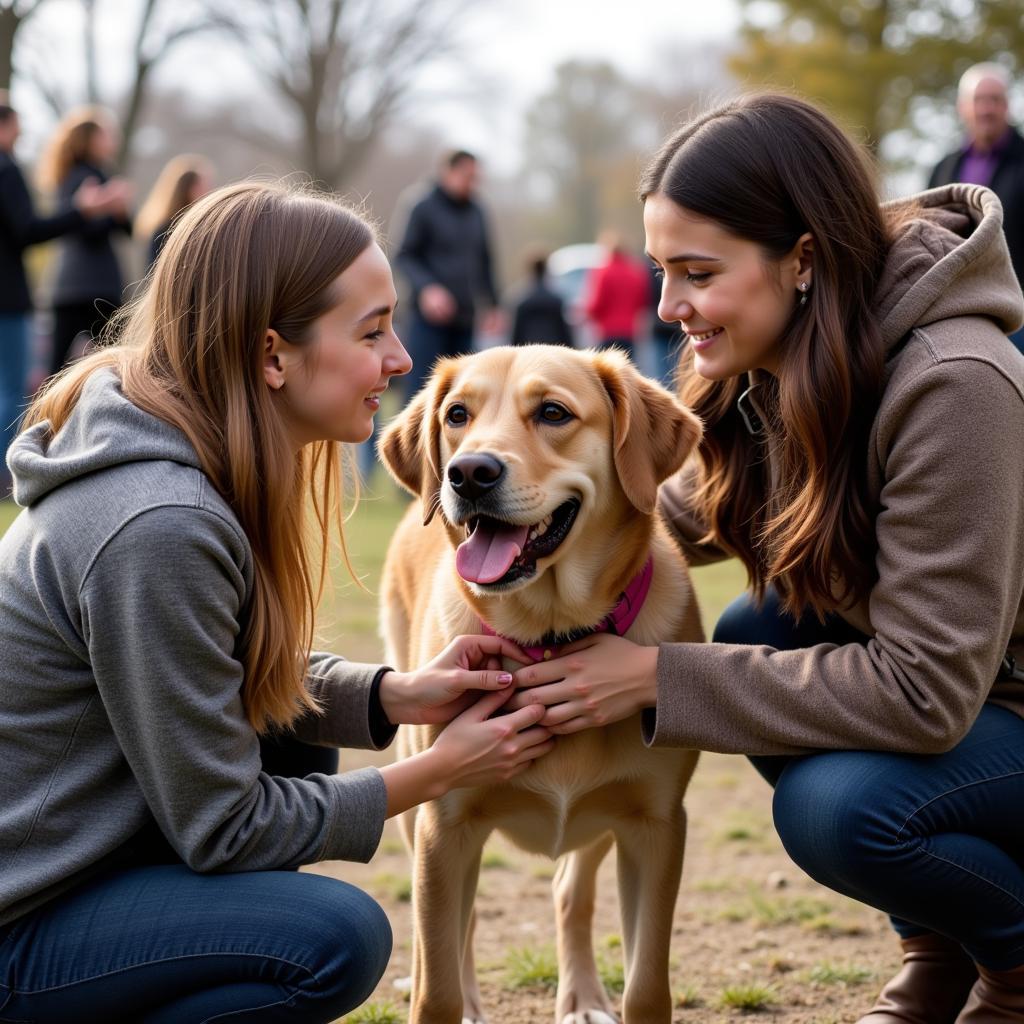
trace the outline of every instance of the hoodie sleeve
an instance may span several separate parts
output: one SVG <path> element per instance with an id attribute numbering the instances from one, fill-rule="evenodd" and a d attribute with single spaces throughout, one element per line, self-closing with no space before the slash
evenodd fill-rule
<path id="1" fill-rule="evenodd" d="M 878 581 L 869 596 L 869 613 L 874 635 L 866 645 L 823 645 L 783 652 L 766 646 L 666 644 L 659 649 L 657 706 L 644 712 L 644 736 L 648 743 L 752 754 L 798 753 L 816 749 L 870 749 L 925 754 L 947 751 L 965 735 L 989 694 L 1015 621 L 1024 585 L 1024 492 L 1022 487 L 1024 404 L 1019 388 L 993 366 L 980 360 L 960 359 L 936 363 L 902 389 L 879 424 L 876 452 L 885 476 L 876 523 Z"/>
<path id="2" fill-rule="evenodd" d="M 306 680 L 307 690 L 318 699 L 323 709 L 323 715 L 306 714 L 295 723 L 294 732 L 298 739 L 316 745 L 381 750 L 391 743 L 397 730 L 385 717 L 379 698 L 380 681 L 389 667 L 349 662 L 339 656 L 324 652 L 312 652 Z"/>
<path id="3" fill-rule="evenodd" d="M 215 513 L 193 507 L 161 506 L 136 515 L 110 538 L 87 572 L 80 591 L 82 627 L 98 692 L 123 753 L 161 830 L 184 861 L 196 871 L 241 871 L 291 867 L 327 859 L 369 860 L 378 845 L 385 815 L 386 791 L 380 772 L 372 767 L 334 776 L 316 774 L 303 779 L 272 777 L 262 772 L 257 735 L 246 719 L 240 697 L 244 669 L 236 654 L 245 595 L 243 540 L 232 526 Z"/>

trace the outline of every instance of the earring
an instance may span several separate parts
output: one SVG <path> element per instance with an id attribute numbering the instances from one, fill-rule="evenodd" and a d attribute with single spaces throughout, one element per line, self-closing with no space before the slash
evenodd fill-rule
<path id="1" fill-rule="evenodd" d="M 801 306 L 805 305 L 807 301 L 807 294 L 809 287 L 809 283 L 805 281 L 800 283 L 799 288 L 801 294 L 799 302 Z"/>

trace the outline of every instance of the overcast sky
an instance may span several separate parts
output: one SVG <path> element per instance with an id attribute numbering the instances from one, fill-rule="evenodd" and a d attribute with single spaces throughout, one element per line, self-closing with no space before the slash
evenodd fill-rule
<path id="1" fill-rule="evenodd" d="M 552 81 L 555 66 L 570 59 L 607 59 L 634 78 L 651 79 L 667 46 L 698 50 L 705 41 L 727 44 L 734 37 L 740 18 L 732 0 L 492 0 L 471 6 L 464 25 L 471 65 L 469 71 L 427 76 L 419 91 L 432 98 L 417 106 L 417 115 L 439 127 L 447 142 L 468 146 L 494 155 L 498 164 L 518 147 L 523 111 Z M 252 96 L 253 72 L 223 39 L 179 45 L 156 69 L 153 79 L 155 87 L 186 87 L 199 99 L 214 99 L 228 92 Z M 106 95 L 116 95 L 125 85 L 136 19 L 124 13 L 138 8 L 138 0 L 98 0 L 98 35 L 101 43 L 100 84 Z M 79 0 L 49 0 L 28 28 L 46 39 L 55 59 L 59 57 L 69 77 L 84 81 L 79 44 L 83 24 Z M 26 151 L 36 149 L 33 131 L 25 139 Z M 40 109 L 36 125 L 49 116 Z"/>

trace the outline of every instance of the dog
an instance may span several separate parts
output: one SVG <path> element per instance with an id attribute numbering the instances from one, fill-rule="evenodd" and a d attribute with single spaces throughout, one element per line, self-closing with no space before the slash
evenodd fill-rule
<path id="1" fill-rule="evenodd" d="M 439 361 L 427 383 L 381 437 L 380 456 L 393 477 L 421 500 L 409 508 L 389 546 L 382 579 L 381 619 L 389 663 L 403 670 L 430 660 L 456 635 L 495 631 L 542 657 L 557 656 L 560 643 L 597 628 L 615 630 L 641 644 L 704 640 L 686 563 L 654 511 L 658 485 L 680 468 L 701 437 L 701 422 L 665 389 L 639 374 L 620 351 L 588 352 L 531 344 Z M 522 849 L 559 859 L 553 883 L 559 957 L 556 1021 L 562 1024 L 614 1024 L 618 1019 L 595 968 L 591 932 L 597 868 L 616 843 L 625 968 L 622 1008 L 625 1024 L 669 1024 L 672 1011 L 668 964 L 672 920 L 682 866 L 685 832 L 684 791 L 697 762 L 696 751 L 646 748 L 638 717 L 557 738 L 555 748 L 511 780 L 480 788 L 458 789 L 403 816 L 402 828 L 414 854 L 411 1024 L 483 1024 L 485 1019 L 472 956 L 473 904 L 482 848 L 495 828 Z M 397 743 L 400 758 L 430 747 L 440 726 L 402 726 Z"/>

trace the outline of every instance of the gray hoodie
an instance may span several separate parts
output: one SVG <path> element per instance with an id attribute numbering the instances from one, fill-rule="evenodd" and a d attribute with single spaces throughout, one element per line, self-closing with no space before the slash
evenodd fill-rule
<path id="1" fill-rule="evenodd" d="M 245 718 L 240 695 L 243 673 L 238 648 L 252 587 L 252 551 L 235 515 L 201 471 L 196 453 L 182 433 L 128 402 L 113 371 L 101 370 L 91 376 L 69 420 L 54 439 L 43 422 L 22 434 L 8 452 L 17 501 L 25 507 L 0 543 L 0 926 L 35 908 L 102 867 L 118 862 L 131 839 L 154 822 L 182 861 L 198 872 L 280 869 L 327 859 L 368 860 L 378 845 L 385 815 L 386 792 L 379 770 L 368 768 L 337 776 L 313 775 L 303 779 L 272 778 L 261 771 L 258 737 Z M 382 667 L 349 663 L 329 654 L 313 654 L 307 685 L 327 706 L 324 717 L 305 716 L 294 729 L 300 739 L 324 745 L 380 749 L 394 733 L 372 725 L 374 683 Z"/>

